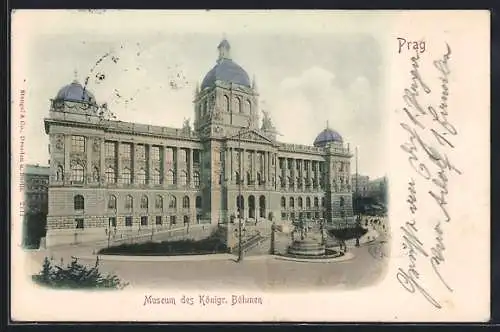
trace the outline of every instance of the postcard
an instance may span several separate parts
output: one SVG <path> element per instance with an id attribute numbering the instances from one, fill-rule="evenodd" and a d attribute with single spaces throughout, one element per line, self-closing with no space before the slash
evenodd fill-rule
<path id="1" fill-rule="evenodd" d="M 12 204 L 10 270 L 11 319 L 17 322 L 42 321 L 239 322 L 485 322 L 490 318 L 490 139 L 490 43 L 489 11 L 148 11 L 87 9 L 83 10 L 17 10 L 12 12 L 11 61 Z"/>

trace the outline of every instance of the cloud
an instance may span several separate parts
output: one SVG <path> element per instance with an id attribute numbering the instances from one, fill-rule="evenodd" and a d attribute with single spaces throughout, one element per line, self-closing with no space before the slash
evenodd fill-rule
<path id="1" fill-rule="evenodd" d="M 358 146 L 363 153 L 362 160 L 371 162 L 365 164 L 365 171 L 374 167 L 376 173 L 380 173 L 380 152 L 384 150 L 380 124 L 380 112 L 374 88 L 369 80 L 364 76 L 358 76 L 354 78 L 347 84 L 338 84 L 335 73 L 324 68 L 313 66 L 296 75 L 284 78 L 279 85 L 275 96 L 271 96 L 266 104 L 274 118 L 279 131 L 283 135 L 279 140 L 299 144 L 312 144 L 319 132 L 325 128 L 328 120 L 329 127 L 339 132 L 343 136 L 345 143 L 350 143 L 351 147 Z"/>

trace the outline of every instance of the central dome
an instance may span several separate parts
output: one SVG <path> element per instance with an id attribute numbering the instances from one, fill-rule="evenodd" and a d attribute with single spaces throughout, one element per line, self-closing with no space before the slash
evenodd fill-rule
<path id="1" fill-rule="evenodd" d="M 319 133 L 315 140 L 313 145 L 316 147 L 325 147 L 328 143 L 333 142 L 338 142 L 342 143 L 344 141 L 339 133 L 331 129 L 327 126 L 323 131 Z"/>
<path id="2" fill-rule="evenodd" d="M 219 58 L 216 65 L 207 73 L 201 84 L 201 89 L 213 86 L 216 81 L 222 81 L 228 83 L 233 83 L 247 87 L 251 87 L 251 85 L 249 77 L 245 70 L 230 58 L 230 45 L 225 38 L 218 46 L 219 54 Z"/>
<path id="3" fill-rule="evenodd" d="M 82 86 L 79 82 L 75 80 L 72 83 L 61 88 L 57 94 L 55 100 L 59 100 L 77 102 L 81 102 L 95 104 L 95 98 L 93 94 Z"/>

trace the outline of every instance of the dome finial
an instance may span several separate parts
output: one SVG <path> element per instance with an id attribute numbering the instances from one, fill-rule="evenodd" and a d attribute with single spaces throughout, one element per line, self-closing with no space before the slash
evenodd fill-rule
<path id="1" fill-rule="evenodd" d="M 219 44 L 218 46 L 219 54 L 219 61 L 223 59 L 231 59 L 230 52 L 230 45 L 225 36 L 225 33 L 224 36 L 222 40 Z"/>
<path id="2" fill-rule="evenodd" d="M 77 69 L 74 69 L 73 75 L 74 73 L 74 78 L 73 82 L 76 83 L 78 82 L 78 73 Z"/>

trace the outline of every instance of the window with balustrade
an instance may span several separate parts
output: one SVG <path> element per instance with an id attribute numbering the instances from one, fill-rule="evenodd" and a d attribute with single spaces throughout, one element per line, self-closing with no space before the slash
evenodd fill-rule
<path id="1" fill-rule="evenodd" d="M 84 181 L 85 172 L 83 166 L 79 164 L 74 164 L 71 168 L 71 181 L 75 182 L 76 183 L 83 183 Z"/>
<path id="2" fill-rule="evenodd" d="M 142 168 L 138 170 L 136 177 L 136 183 L 139 184 L 146 184 L 146 171 Z"/>
<path id="3" fill-rule="evenodd" d="M 85 137 L 83 136 L 79 136 L 73 135 L 71 138 L 71 150 L 72 152 L 83 153 L 85 152 Z"/>
<path id="4" fill-rule="evenodd" d="M 182 205 L 184 209 L 186 209 L 190 207 L 190 201 L 188 196 L 185 196 L 183 199 L 183 203 Z"/>
<path id="5" fill-rule="evenodd" d="M 116 142 L 105 141 L 105 157 L 108 158 L 116 158 Z"/>
<path id="6" fill-rule="evenodd" d="M 116 178 L 115 169 L 111 167 L 108 167 L 106 170 L 106 182 L 111 184 L 116 183 Z"/>
<path id="7" fill-rule="evenodd" d="M 152 177 L 151 179 L 153 184 L 155 185 L 159 185 L 161 182 L 161 178 L 160 171 L 158 169 L 154 169 L 152 172 Z"/>
<path id="8" fill-rule="evenodd" d="M 196 171 L 195 171 L 193 175 L 194 185 L 195 188 L 199 188 L 200 186 L 200 173 Z"/>
<path id="9" fill-rule="evenodd" d="M 120 181 L 121 183 L 126 184 L 131 184 L 131 170 L 128 168 L 124 168 L 121 174 Z"/>

